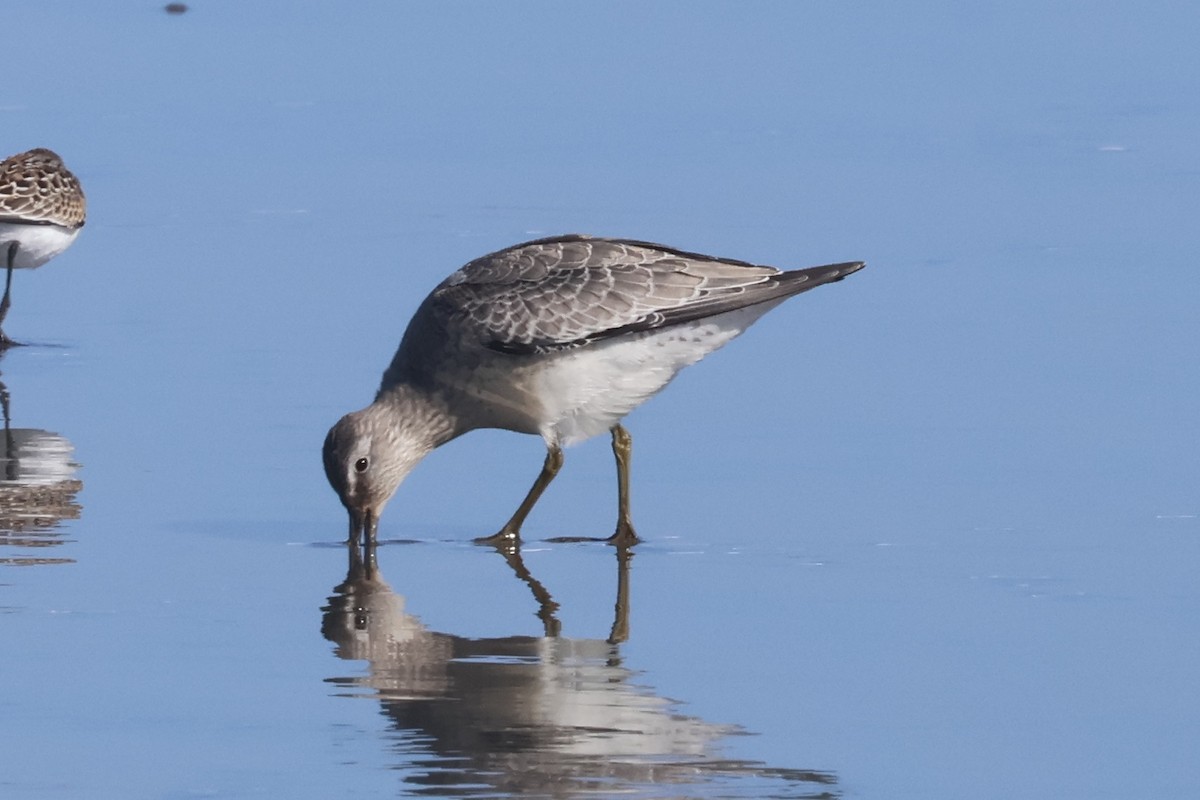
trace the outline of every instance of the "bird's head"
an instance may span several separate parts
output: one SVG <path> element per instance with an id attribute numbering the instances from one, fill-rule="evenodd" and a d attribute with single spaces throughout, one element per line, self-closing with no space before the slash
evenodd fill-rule
<path id="1" fill-rule="evenodd" d="M 401 482 L 425 454 L 425 448 L 415 446 L 404 433 L 404 429 L 388 416 L 386 409 L 373 405 L 365 409 L 347 414 L 330 429 L 323 446 L 323 463 L 328 480 L 349 513 L 350 539 L 357 542 L 364 533 L 368 541 L 373 540 L 381 513 Z"/>

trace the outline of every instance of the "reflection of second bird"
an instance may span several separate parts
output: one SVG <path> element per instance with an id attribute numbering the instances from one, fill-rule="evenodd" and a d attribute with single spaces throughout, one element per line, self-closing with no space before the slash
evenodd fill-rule
<path id="1" fill-rule="evenodd" d="M 0 163 L 0 254 L 6 271 L 4 296 L 0 303 L 0 347 L 11 345 L 12 341 L 2 332 L 3 324 L 11 303 L 12 270 L 37 268 L 65 250 L 74 242 L 86 220 L 86 201 L 78 180 L 65 166 L 59 156 L 51 150 L 38 148 L 12 156 Z"/>
<path id="2" fill-rule="evenodd" d="M 29 550 L 29 555 L 0 556 L 0 564 L 39 564 L 70 563 L 72 558 L 49 555 L 48 547 L 65 542 L 59 523 L 64 520 L 79 518 L 82 509 L 76 498 L 83 485 L 76 475 L 79 464 L 75 463 L 73 446 L 65 437 L 47 430 L 11 427 L 10 398 L 6 385 L 0 381 L 0 411 L 3 415 L 3 448 L 0 452 L 0 549 L 12 547 Z"/>
<path id="3" fill-rule="evenodd" d="M 618 519 L 612 543 L 625 546 L 637 541 L 629 510 L 629 467 L 632 439 L 620 422 L 627 414 L 665 387 L 680 370 L 723 346 L 788 297 L 841 279 L 863 268 L 861 261 L 790 271 L 686 252 L 646 242 L 567 236 L 525 243 L 476 259 L 452 274 L 426 298 L 412 319 L 372 405 L 343 417 L 329 432 L 322 450 L 327 477 L 350 514 L 350 541 L 375 539 L 379 515 L 403 479 L 431 450 L 475 428 L 497 428 L 542 436 L 548 450 L 543 468 L 516 512 L 488 542 L 517 542 L 522 523 L 563 464 L 563 447 L 610 431 L 618 476 Z"/>

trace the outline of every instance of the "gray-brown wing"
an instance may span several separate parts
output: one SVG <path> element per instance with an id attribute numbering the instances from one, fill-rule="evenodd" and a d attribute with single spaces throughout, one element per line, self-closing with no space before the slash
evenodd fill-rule
<path id="1" fill-rule="evenodd" d="M 501 352 L 527 353 L 570 348 L 609 337 L 683 322 L 786 296 L 843 276 L 839 274 L 821 280 L 802 271 L 784 273 L 775 268 L 681 251 L 645 242 L 569 236 L 525 243 L 472 261 L 445 280 L 430 296 L 431 310 L 449 324 L 482 345 Z"/>

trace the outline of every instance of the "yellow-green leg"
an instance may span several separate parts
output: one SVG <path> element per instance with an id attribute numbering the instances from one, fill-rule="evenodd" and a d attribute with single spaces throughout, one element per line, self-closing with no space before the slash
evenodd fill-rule
<path id="1" fill-rule="evenodd" d="M 528 515 L 544 491 L 561 469 L 564 459 L 562 449 L 557 445 L 548 445 L 548 452 L 542 469 L 530 490 L 512 517 L 497 533 L 487 537 L 478 538 L 475 542 L 499 545 L 520 540 L 520 529 Z"/>
<path id="2" fill-rule="evenodd" d="M 615 533 L 607 542 L 620 546 L 629 546 L 637 543 L 639 539 L 636 534 L 631 520 L 629 498 L 629 476 L 632 446 L 632 437 L 624 427 L 618 424 L 611 429 L 612 439 L 612 447 L 617 467 L 618 489 L 618 519 Z"/>

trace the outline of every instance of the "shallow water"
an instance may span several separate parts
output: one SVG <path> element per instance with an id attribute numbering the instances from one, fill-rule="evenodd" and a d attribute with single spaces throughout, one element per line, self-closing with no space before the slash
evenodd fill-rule
<path id="1" fill-rule="evenodd" d="M 198 2 L 185 14 L 67 2 L 10 9 L 13 30 L 55 31 L 56 58 L 16 64 L 0 100 L 6 154 L 38 145 L 56 148 L 85 183 L 90 221 L 74 247 L 42 270 L 18 272 L 6 332 L 26 344 L 0 356 L 7 440 L 0 492 L 0 630 L 8 644 L 0 677 L 0 796 L 26 798 L 678 796 L 685 797 L 1194 797 L 1198 794 L 1200 529 L 1196 346 L 1198 141 L 1196 11 L 1186 6 L 1011 5 L 990 10 L 924 2 L 892 13 L 833 4 L 520 6 Z M 547 543 L 548 538 L 611 532 L 616 492 L 607 442 L 580 445 L 530 519 L 519 558 L 469 543 L 506 520 L 542 463 L 541 443 L 512 433 L 476 432 L 437 451 L 405 483 L 384 516 L 376 561 L 357 563 L 340 543 L 347 523 L 320 470 L 319 443 L 335 418 L 368 402 L 411 313 L 431 286 L 467 259 L 529 237 L 565 231 L 630 236 L 787 267 L 864 258 L 868 270 L 785 304 L 634 414 L 634 518 L 645 541 L 625 563 L 606 545 Z"/>

